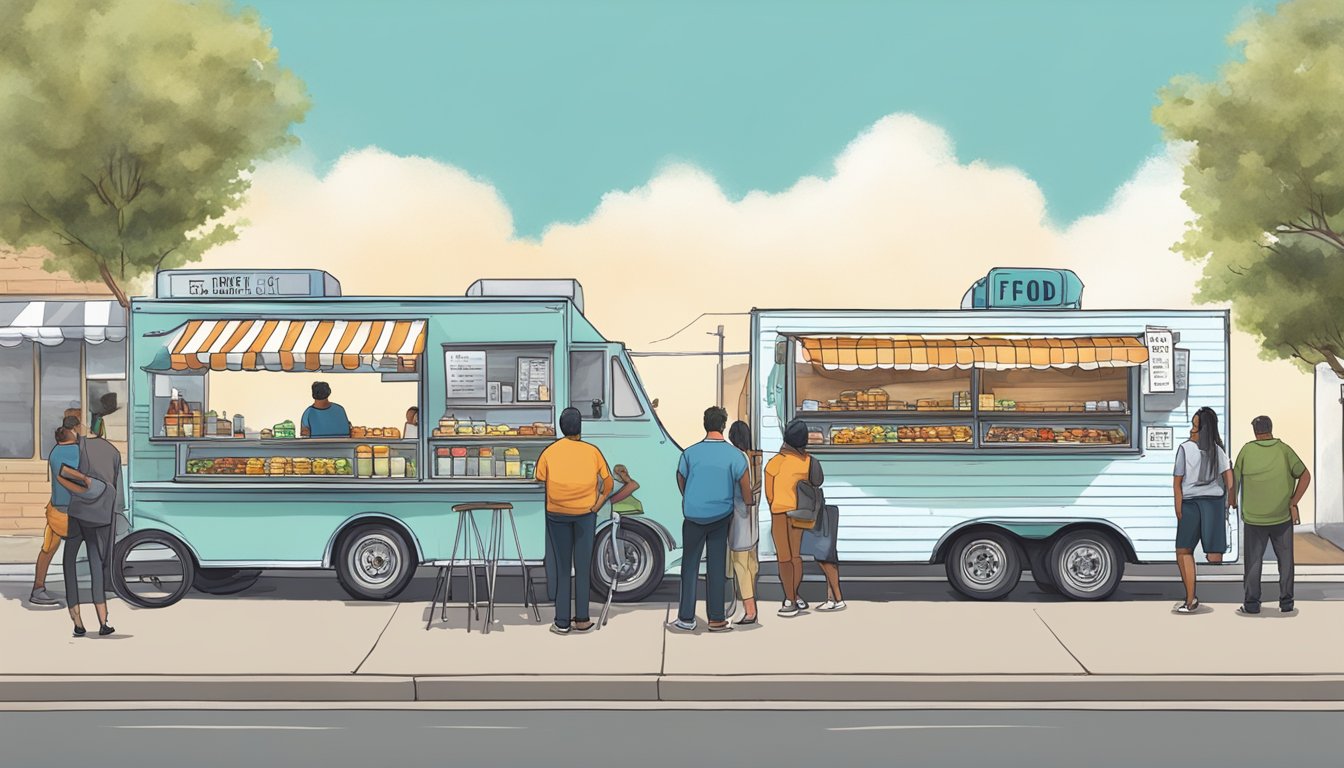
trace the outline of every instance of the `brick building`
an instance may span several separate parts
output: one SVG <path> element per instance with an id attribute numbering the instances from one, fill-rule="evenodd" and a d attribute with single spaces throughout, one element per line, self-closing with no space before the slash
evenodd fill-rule
<path id="1" fill-rule="evenodd" d="M 126 384 L 125 312 L 101 283 L 84 283 L 42 269 L 44 254 L 39 248 L 18 252 L 0 246 L 0 534 L 40 534 L 50 487 L 45 458 L 54 442 L 54 432 L 66 407 L 80 407 L 86 425 L 115 396 L 117 409 L 105 418 L 108 436 L 125 454 L 127 389 Z"/>

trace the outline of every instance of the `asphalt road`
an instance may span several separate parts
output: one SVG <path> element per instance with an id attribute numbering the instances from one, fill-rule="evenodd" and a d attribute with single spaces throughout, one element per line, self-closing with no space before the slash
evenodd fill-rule
<path id="1" fill-rule="evenodd" d="M 0 763 L 11 768 L 94 765 L 152 768 L 266 766 L 404 766 L 408 765 L 499 766 L 637 766 L 641 768 L 701 766 L 870 766 L 1038 768 L 1086 766 L 1090 768 L 1179 765 L 1183 768 L 1258 766 L 1326 766 L 1340 763 L 1339 712 L 971 711 L 476 711 L 407 711 L 148 711 L 22 712 L 0 713 Z"/>

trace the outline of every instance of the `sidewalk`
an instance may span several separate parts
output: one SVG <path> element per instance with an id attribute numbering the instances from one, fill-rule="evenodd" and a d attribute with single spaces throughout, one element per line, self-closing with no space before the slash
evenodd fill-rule
<path id="1" fill-rule="evenodd" d="M 259 597 L 191 598 L 164 610 L 137 610 L 112 602 L 112 622 L 120 631 L 110 638 L 72 638 L 64 610 L 35 610 L 22 602 L 25 585 L 6 581 L 0 590 L 0 701 L 957 701 L 961 702 L 1128 701 L 1344 701 L 1344 586 L 1302 584 L 1298 616 L 1281 617 L 1270 602 L 1261 618 L 1238 617 L 1235 603 L 1209 603 L 1203 616 L 1175 616 L 1166 598 L 1101 603 L 932 601 L 852 602 L 846 612 L 781 619 L 764 603 L 761 625 L 721 635 L 671 633 L 664 629 L 669 605 L 618 606 L 606 630 L 563 638 L 548 633 L 548 612 L 539 625 L 515 606 L 499 608 L 500 621 L 489 635 L 465 631 L 465 608 L 450 606 L 449 620 L 425 631 L 426 603 L 389 604 Z"/>

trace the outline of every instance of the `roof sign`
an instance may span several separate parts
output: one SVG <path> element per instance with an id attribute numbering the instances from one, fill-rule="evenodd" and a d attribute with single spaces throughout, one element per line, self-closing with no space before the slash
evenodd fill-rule
<path id="1" fill-rule="evenodd" d="M 963 309 L 1080 309 L 1083 284 L 1076 274 L 1069 270 L 1036 268 L 995 268 L 990 271 L 987 277 L 976 282 L 964 297 L 961 305 Z"/>

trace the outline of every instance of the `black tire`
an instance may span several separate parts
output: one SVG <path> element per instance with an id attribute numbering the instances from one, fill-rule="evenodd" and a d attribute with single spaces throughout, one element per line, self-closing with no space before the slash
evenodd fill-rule
<path id="1" fill-rule="evenodd" d="M 1051 549 L 1049 559 L 1050 569 L 1060 593 L 1075 600 L 1104 600 L 1115 592 L 1123 578 L 1125 562 L 1122 552 L 1111 534 L 1101 530 L 1091 529 L 1076 529 L 1063 534 Z"/>
<path id="2" fill-rule="evenodd" d="M 204 569 L 198 569 L 193 580 L 193 588 L 204 593 L 214 595 L 230 595 L 244 591 L 254 585 L 260 577 L 262 571 L 253 569 L 231 569 L 227 568 L 213 569 Z"/>
<path id="3" fill-rule="evenodd" d="M 196 570 L 194 557 L 184 543 L 172 535 L 160 531 L 147 530 L 132 533 L 115 545 L 111 572 L 113 589 L 128 604 L 141 608 L 160 608 L 169 606 L 181 600 L 192 587 Z M 151 585 L 149 589 L 141 590 L 146 585 Z"/>
<path id="4" fill-rule="evenodd" d="M 657 590 L 664 575 L 665 563 L 665 553 L 662 540 L 646 526 L 632 521 L 622 521 L 620 535 L 625 555 L 625 571 L 614 598 L 615 602 L 639 602 L 645 600 Z M 612 526 L 600 530 L 596 538 L 590 580 L 593 595 L 605 601 L 615 569 L 611 540 Z"/>
<path id="5" fill-rule="evenodd" d="M 393 526 L 381 523 L 358 525 L 341 536 L 334 564 L 341 586 L 353 599 L 376 601 L 393 599 L 409 585 L 417 569 L 414 552 L 405 534 Z"/>
<path id="6" fill-rule="evenodd" d="M 983 530 L 960 535 L 953 543 L 946 558 L 946 571 L 949 582 L 958 592 L 973 599 L 986 600 L 1000 599 L 1011 593 L 1020 581 L 1022 570 L 1021 548 L 1013 536 L 1003 531 Z"/>
<path id="7" fill-rule="evenodd" d="M 1059 594 L 1059 589 L 1055 582 L 1055 578 L 1049 567 L 1049 555 L 1052 544 L 1041 542 L 1028 547 L 1028 562 L 1034 583 L 1041 592 L 1053 595 Z"/>

